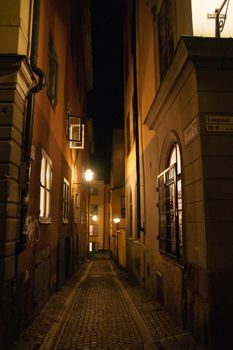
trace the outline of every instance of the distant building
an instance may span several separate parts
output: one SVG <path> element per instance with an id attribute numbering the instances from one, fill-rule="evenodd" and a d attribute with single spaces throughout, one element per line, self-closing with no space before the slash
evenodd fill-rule
<path id="1" fill-rule="evenodd" d="M 125 224 L 125 158 L 124 133 L 124 129 L 113 129 L 112 142 L 112 148 L 111 171 L 111 176 L 110 183 L 111 181 L 110 209 L 111 207 L 110 216 L 111 227 L 110 244 L 110 248 L 113 258 L 117 261 L 118 265 L 122 267 L 126 267 L 126 247 Z M 119 222 L 115 222 L 119 220 Z"/>
<path id="2" fill-rule="evenodd" d="M 232 112 L 233 72 L 233 43 L 232 39 L 233 31 L 233 3 L 226 1 L 132 0 L 127 0 L 124 6 L 125 111 L 126 187 L 127 251 L 127 267 L 135 276 L 149 290 L 168 308 L 187 329 L 192 330 L 199 341 L 207 344 L 210 349 L 229 349 L 232 344 L 233 284 L 232 280 L 233 272 L 233 215 L 233 116 Z M 227 16 L 223 16 L 227 9 Z"/>
<path id="3" fill-rule="evenodd" d="M 0 301 L 1 306 L 0 321 L 0 348 L 5 349 L 18 333 L 40 310 L 47 300 L 50 293 L 61 286 L 77 268 L 80 261 L 87 257 L 87 244 L 88 240 L 86 219 L 87 195 L 84 187 L 77 193 L 76 184 L 82 180 L 82 174 L 88 164 L 89 152 L 89 143 L 88 134 L 90 126 L 86 119 L 86 97 L 88 90 L 92 88 L 91 36 L 89 6 L 89 1 L 52 1 L 39 0 L 29 1 L 17 0 L 13 2 L 2 1 L 0 5 L 0 187 Z"/>
<path id="4" fill-rule="evenodd" d="M 109 213 L 110 209 L 109 204 L 109 198 L 110 186 L 102 181 L 98 180 L 91 182 L 90 189 L 90 196 L 89 219 L 89 251 L 91 252 L 109 250 Z"/>

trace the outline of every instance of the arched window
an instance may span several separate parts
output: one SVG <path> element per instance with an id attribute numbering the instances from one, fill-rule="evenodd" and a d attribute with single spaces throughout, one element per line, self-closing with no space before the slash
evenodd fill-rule
<path id="1" fill-rule="evenodd" d="M 158 204 L 159 210 L 159 231 L 160 251 L 174 257 L 178 260 L 182 260 L 183 254 L 183 237 L 182 214 L 182 184 L 181 159 L 180 150 L 178 144 L 174 143 L 169 153 L 167 168 L 158 177 L 158 186 L 159 200 Z"/>

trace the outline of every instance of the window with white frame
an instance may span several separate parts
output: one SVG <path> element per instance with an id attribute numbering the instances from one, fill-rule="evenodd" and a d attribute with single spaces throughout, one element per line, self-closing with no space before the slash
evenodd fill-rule
<path id="1" fill-rule="evenodd" d="M 173 145 L 169 155 L 168 168 L 161 173 L 158 177 L 158 196 L 159 218 L 159 243 L 160 251 L 173 257 L 182 262 L 183 254 L 183 241 L 182 208 L 182 194 L 181 163 L 181 159 L 179 147 L 177 143 L 173 144 Z"/>
<path id="2" fill-rule="evenodd" d="M 69 213 L 69 182 L 64 177 L 63 186 L 63 221 L 64 223 L 68 223 Z"/>
<path id="3" fill-rule="evenodd" d="M 42 150 L 41 166 L 40 177 L 40 221 L 46 223 L 50 223 L 51 221 L 51 201 L 52 179 L 52 162 L 51 160 L 44 150 Z"/>

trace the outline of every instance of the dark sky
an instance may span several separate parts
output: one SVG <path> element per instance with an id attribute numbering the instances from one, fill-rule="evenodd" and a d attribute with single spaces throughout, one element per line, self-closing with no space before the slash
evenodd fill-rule
<path id="1" fill-rule="evenodd" d="M 92 167 L 96 173 L 96 177 L 107 181 L 109 180 L 111 149 L 111 140 L 113 127 L 118 128 L 123 128 L 123 64 L 122 41 L 123 36 L 122 31 L 122 0 L 91 0 L 92 22 L 93 67 L 93 90 L 90 94 L 89 99 L 89 108 L 88 115 L 94 120 L 95 154 L 92 160 Z"/>

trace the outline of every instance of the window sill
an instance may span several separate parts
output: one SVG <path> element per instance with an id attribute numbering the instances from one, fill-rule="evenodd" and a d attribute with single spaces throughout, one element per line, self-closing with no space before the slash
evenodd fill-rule
<path id="1" fill-rule="evenodd" d="M 175 265 L 183 269 L 184 267 L 184 263 L 183 261 L 179 261 L 176 257 L 171 255 L 167 253 L 160 252 L 161 255 L 163 259 L 174 264 Z"/>
<path id="2" fill-rule="evenodd" d="M 39 221 L 41 224 L 51 224 L 52 223 L 51 218 L 47 218 L 41 217 L 40 216 Z"/>

